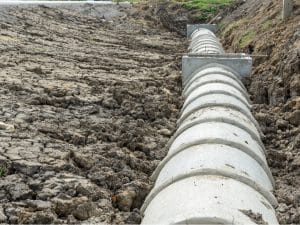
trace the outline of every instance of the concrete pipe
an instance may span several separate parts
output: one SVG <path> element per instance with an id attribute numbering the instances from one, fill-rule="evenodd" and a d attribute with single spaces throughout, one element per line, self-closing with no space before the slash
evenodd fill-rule
<path id="1" fill-rule="evenodd" d="M 169 148 L 171 144 L 178 136 L 180 134 L 187 129 L 197 124 L 214 121 L 217 122 L 225 122 L 231 124 L 240 128 L 246 131 L 250 134 L 252 138 L 258 142 L 264 150 L 264 146 L 260 138 L 262 136 L 261 132 L 249 118 L 244 114 L 236 110 L 230 108 L 222 107 L 212 107 L 202 108 L 189 115 L 186 119 L 178 123 L 178 127 L 175 133 L 168 143 Z"/>
<path id="2" fill-rule="evenodd" d="M 211 44 L 211 45 L 204 44 L 206 45 L 202 46 L 201 46 L 191 50 L 191 53 L 208 54 L 223 54 L 224 52 L 225 51 L 221 49 L 217 46 Z"/>
<path id="3" fill-rule="evenodd" d="M 265 197 L 256 190 L 244 183 L 228 177 L 213 175 L 203 175 L 201 176 L 195 176 L 180 180 L 170 185 L 157 194 L 147 205 L 144 212 L 144 216 L 142 224 L 245 224 L 278 224 L 273 207 Z"/>
<path id="4" fill-rule="evenodd" d="M 200 35 L 198 35 L 198 37 L 193 39 L 188 43 L 190 43 L 190 47 L 191 46 L 198 42 L 207 41 L 212 41 L 220 44 L 220 42 L 216 36 L 214 35 L 206 34 L 202 35 L 204 34 Z"/>
<path id="5" fill-rule="evenodd" d="M 141 210 L 144 214 L 142 224 L 264 224 L 278 224 L 274 209 L 278 204 L 272 193 L 274 185 L 274 181 L 265 156 L 265 149 L 261 139 L 263 135 L 257 122 L 251 112 L 250 101 L 246 89 L 240 79 L 239 73 L 227 66 L 217 63 L 209 63 L 183 78 L 184 91 L 183 89 L 184 102 L 178 124 L 177 130 L 168 143 L 168 154 L 159 164 L 151 178 L 156 181 L 154 187 L 146 199 Z M 201 28 L 192 33 L 192 40 L 190 46 L 191 52 L 205 54 L 208 50 L 215 53 L 222 53 L 223 49 L 215 36 L 211 31 Z M 209 60 L 213 56 L 209 55 Z"/>
<path id="6" fill-rule="evenodd" d="M 202 67 L 195 71 L 183 80 L 183 84 L 184 88 L 187 88 L 187 86 L 191 85 L 195 80 L 196 79 L 202 76 L 207 76 L 211 74 L 211 75 L 222 74 L 226 76 L 230 77 L 240 83 L 240 86 L 244 88 L 246 90 L 244 87 L 243 83 L 241 82 L 240 77 L 237 72 L 230 68 L 226 66 L 220 64 L 214 63 L 212 63 Z"/>
<path id="7" fill-rule="evenodd" d="M 224 53 L 224 51 L 222 47 L 219 44 L 212 41 L 208 42 L 198 42 L 194 44 L 196 45 L 190 46 L 190 52 L 193 53 L 200 53 L 202 54 L 208 52 L 206 53 L 210 53 L 207 51 L 214 51 L 217 53 L 215 54 L 220 54 Z M 206 51 L 206 52 L 203 51 L 207 50 Z"/>
<path id="8" fill-rule="evenodd" d="M 144 204 L 149 204 L 161 191 L 176 182 L 190 177 L 208 175 L 216 175 L 234 179 L 246 184 L 250 186 L 266 198 L 272 205 L 276 206 L 277 202 L 272 193 L 274 183 L 272 177 L 260 166 L 256 160 L 244 152 L 236 148 L 220 144 L 203 144 L 190 147 L 180 152 L 172 157 L 162 166 L 158 166 L 159 173 L 155 173 L 156 182 L 155 187 L 148 196 Z"/>
<path id="9" fill-rule="evenodd" d="M 249 102 L 249 97 L 242 92 L 241 92 L 236 88 L 231 85 L 224 83 L 219 83 L 215 82 L 217 83 L 208 83 L 204 84 L 190 92 L 188 96 L 186 97 L 185 102 L 182 109 L 183 110 L 185 109 L 187 105 L 191 104 L 194 101 L 202 96 L 206 96 L 205 95 L 218 93 L 232 96 L 234 97 L 245 104 L 251 110 L 251 106 Z"/>
<path id="10" fill-rule="evenodd" d="M 176 154 L 162 167 L 156 180 L 156 187 L 164 186 L 165 183 L 174 182 L 178 178 L 188 176 L 194 176 L 195 174 L 208 173 L 218 174 L 236 179 L 242 182 L 247 183 L 255 189 L 258 187 L 264 188 L 268 191 L 273 191 L 273 179 L 254 158 L 237 148 L 226 145 L 218 144 L 203 144 L 190 147 Z"/>
<path id="11" fill-rule="evenodd" d="M 200 29 L 196 31 L 195 32 L 191 37 L 192 37 L 192 38 L 190 42 L 191 46 L 192 45 L 197 42 L 199 41 L 206 40 L 210 40 L 215 41 L 219 43 L 219 41 L 217 37 L 210 31 L 208 31 L 204 29 Z"/>
<path id="12" fill-rule="evenodd" d="M 189 47 L 189 51 L 192 53 L 202 53 L 200 54 L 206 53 L 219 54 L 223 54 L 224 52 L 222 45 L 220 43 L 216 37 L 213 32 L 209 31 L 210 30 L 200 28 L 191 34 L 192 40 Z"/>
<path id="13" fill-rule="evenodd" d="M 262 166 L 268 169 L 267 165 L 265 157 L 264 150 L 259 143 L 255 141 L 249 133 L 238 127 L 224 122 L 203 122 L 195 125 L 185 130 L 180 134 L 179 134 L 170 147 L 168 155 L 176 154 L 181 151 L 188 147 L 199 144 L 207 142 L 208 143 L 215 143 L 226 144 L 238 148 L 248 154 L 256 158 L 262 164 L 266 164 Z"/>
<path id="14" fill-rule="evenodd" d="M 190 37 L 192 41 L 196 39 L 198 39 L 196 38 L 202 35 L 208 35 L 216 38 L 215 34 L 211 31 L 207 29 L 203 28 L 199 28 L 197 29 L 192 33 Z"/>
<path id="15" fill-rule="evenodd" d="M 192 49 L 200 45 L 200 44 L 204 45 L 205 44 L 212 44 L 216 45 L 220 48 L 223 49 L 222 45 L 220 43 L 217 39 L 213 38 L 205 37 L 204 39 L 200 39 L 190 43 L 189 48 L 190 49 Z"/>
<path id="16" fill-rule="evenodd" d="M 234 109 L 239 111 L 245 114 L 252 122 L 257 124 L 251 112 L 251 110 L 248 106 L 248 105 L 241 101 L 236 97 L 229 94 L 225 92 L 224 93 L 220 93 L 216 92 L 217 93 L 210 92 L 212 93 L 206 93 L 206 95 L 199 96 L 198 98 L 192 101 L 188 104 L 185 104 L 183 109 L 181 113 L 181 117 L 179 119 L 180 123 L 182 121 L 191 114 L 198 110 L 198 109 L 215 106 L 221 106 Z"/>
<path id="17" fill-rule="evenodd" d="M 220 44 L 218 40 L 214 39 L 211 39 L 207 37 L 205 39 L 201 39 L 194 42 L 191 42 L 188 48 L 189 52 L 190 51 L 198 47 L 208 45 L 213 45 L 218 47 L 218 48 L 223 50 L 223 48 L 221 44 Z"/>
<path id="18" fill-rule="evenodd" d="M 204 54 L 202 53 L 206 50 L 210 50 L 215 52 L 212 53 L 217 54 L 221 54 L 225 53 L 223 49 L 217 44 L 209 42 L 200 42 L 202 43 L 198 43 L 193 47 L 189 49 L 188 50 L 189 53 L 199 53 Z M 210 53 L 209 51 L 208 53 Z"/>
<path id="19" fill-rule="evenodd" d="M 221 83 L 229 85 L 235 88 L 240 92 L 248 99 L 248 95 L 243 85 L 235 79 L 232 77 L 221 74 L 216 73 L 213 75 L 209 75 L 197 77 L 193 82 L 183 90 L 183 96 L 186 97 L 193 91 L 203 85 L 210 83 Z"/>
<path id="20" fill-rule="evenodd" d="M 201 39 L 190 43 L 189 48 L 188 46 L 188 50 L 190 50 L 194 47 L 196 47 L 200 44 L 208 44 L 212 43 L 217 45 L 222 48 L 222 46 L 219 41 L 213 39 L 207 38 L 203 39 Z"/>

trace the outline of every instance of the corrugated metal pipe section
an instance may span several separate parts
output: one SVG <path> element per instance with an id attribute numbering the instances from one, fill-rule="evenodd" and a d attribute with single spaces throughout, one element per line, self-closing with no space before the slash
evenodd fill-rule
<path id="1" fill-rule="evenodd" d="M 152 177 L 156 181 L 153 189 L 146 199 L 142 209 L 144 216 L 142 224 L 274 224 L 278 224 L 274 209 L 278 203 L 272 193 L 274 182 L 266 160 L 264 146 L 261 140 L 262 133 L 257 122 L 252 114 L 248 95 L 239 75 L 239 71 L 235 71 L 232 67 L 223 65 L 221 61 L 212 61 L 191 74 L 183 81 L 184 87 L 183 93 L 185 100 L 178 124 L 178 128 L 168 145 L 169 151 L 164 160 L 160 163 Z M 207 29 L 199 28 L 192 32 L 189 52 L 195 54 L 217 54 L 224 54 L 224 50 L 213 32 Z"/>

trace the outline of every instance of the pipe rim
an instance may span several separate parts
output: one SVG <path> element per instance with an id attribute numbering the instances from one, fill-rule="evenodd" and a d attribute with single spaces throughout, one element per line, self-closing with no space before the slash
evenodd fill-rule
<path id="1" fill-rule="evenodd" d="M 173 143 L 178 136 L 188 129 L 194 126 L 199 124 L 213 122 L 217 122 L 229 124 L 237 127 L 244 130 L 248 133 L 249 133 L 252 138 L 259 143 L 260 146 L 263 150 L 264 155 L 265 153 L 265 147 L 262 142 L 259 136 L 250 129 L 242 124 L 237 122 L 237 121 L 220 115 L 219 117 L 208 118 L 204 119 L 198 119 L 198 118 L 192 121 L 187 123 L 182 126 L 180 125 L 174 134 L 168 142 L 166 147 L 169 148 Z M 253 128 L 257 129 L 256 128 L 253 123 Z M 259 131 L 257 131 L 258 133 L 259 135 Z"/>
<path id="2" fill-rule="evenodd" d="M 212 32 L 207 29 L 206 29 L 207 31 L 204 30 L 206 28 L 200 28 L 200 29 L 195 30 L 191 35 L 190 38 L 191 36 L 190 40 L 193 40 L 198 39 L 202 36 L 207 36 L 212 37 L 217 39 L 217 36 Z M 204 31 L 206 32 L 201 32 Z M 201 29 L 203 30 L 199 30 Z"/>
<path id="3" fill-rule="evenodd" d="M 208 37 L 206 38 L 205 38 L 193 40 L 189 42 L 190 44 L 190 46 L 196 44 L 196 43 L 207 42 L 212 42 L 218 44 L 222 47 L 223 47 L 218 39 L 209 37 Z"/>
<path id="4" fill-rule="evenodd" d="M 195 76 L 198 72 L 199 73 L 203 72 L 203 70 L 208 69 L 219 69 L 221 68 L 223 70 L 222 73 L 227 73 L 227 74 L 231 73 L 232 74 L 240 81 L 242 85 L 240 86 L 243 86 L 243 84 L 240 79 L 240 75 L 234 70 L 228 66 L 223 65 L 218 63 L 211 63 L 207 65 L 205 65 L 196 70 L 192 73 L 191 72 L 190 76 L 183 81 L 184 82 L 184 86 L 186 86 L 186 84 L 192 82 L 192 80 Z"/>
<path id="5" fill-rule="evenodd" d="M 231 103 L 218 103 L 210 102 L 202 104 L 198 106 L 195 106 L 195 109 L 201 108 L 202 105 L 211 104 L 221 104 L 226 105 L 230 108 L 233 106 L 243 111 L 240 111 L 250 116 L 252 116 L 251 112 L 251 108 L 248 106 L 236 96 L 232 94 L 225 91 L 219 90 L 216 91 L 208 91 L 198 95 L 197 98 L 193 99 L 193 101 L 190 101 L 184 104 L 180 112 L 181 116 L 178 121 L 185 120 L 187 116 L 189 116 L 193 111 L 194 113 L 194 109 L 193 107 L 191 111 L 187 111 L 185 114 L 184 112 L 188 107 L 189 105 L 202 97 L 206 97 L 212 95 L 222 95 L 229 96 L 237 100 L 243 105 L 247 108 L 248 111 L 244 110 L 243 108 L 238 105 Z"/>
<path id="6" fill-rule="evenodd" d="M 192 224 L 205 225 L 227 225 L 233 225 L 235 224 L 233 220 L 230 220 L 219 217 L 200 217 L 197 215 L 188 215 L 188 217 L 189 219 L 177 217 L 173 220 L 175 221 L 170 224 L 173 225 L 188 225 Z M 255 223 L 250 220 L 250 221 L 249 225 L 256 225 Z M 200 221 L 196 223 L 195 223 L 192 221 Z"/>
<path id="7" fill-rule="evenodd" d="M 247 94 L 241 87 L 228 81 L 218 78 L 216 79 L 215 79 L 204 81 L 199 83 L 195 83 L 197 84 L 193 86 L 192 87 L 191 89 L 191 85 L 187 90 L 183 91 L 183 96 L 186 97 L 192 92 L 196 89 L 197 89 L 202 86 L 207 84 L 214 83 L 220 83 L 228 85 L 233 87 L 238 90 L 238 91 L 242 93 L 242 95 L 246 98 L 249 103 L 250 101 L 249 96 Z M 230 78 L 232 80 L 230 81 L 235 81 L 235 80 Z M 195 79 L 194 84 L 196 81 Z"/>
<path id="8" fill-rule="evenodd" d="M 218 138 L 212 138 L 214 139 L 205 138 L 207 139 L 203 139 L 192 142 L 188 144 L 183 145 L 176 149 L 173 153 L 169 154 L 162 160 L 154 171 L 151 177 L 152 180 L 156 180 L 159 174 L 162 169 L 170 160 L 171 159 L 178 154 L 188 148 L 200 145 L 209 144 L 218 144 L 228 146 L 236 149 L 243 152 L 251 157 L 256 161 L 257 161 L 259 165 L 263 168 L 270 180 L 273 186 L 274 189 L 275 185 L 275 181 L 273 177 L 269 167 L 268 168 L 267 162 L 265 158 L 263 159 L 254 152 L 248 147 L 235 142 L 222 139 Z"/>
<path id="9" fill-rule="evenodd" d="M 181 110 L 181 113 L 186 109 L 188 105 L 189 105 L 198 99 L 204 96 L 215 94 L 220 95 L 227 95 L 235 98 L 245 105 L 250 111 L 252 107 L 248 101 L 247 103 L 247 99 L 243 99 L 239 96 L 235 95 L 235 94 L 228 91 L 222 90 L 210 90 L 212 91 L 207 91 L 199 94 L 193 97 L 187 101 L 185 101 Z"/>
<path id="10" fill-rule="evenodd" d="M 214 40 L 210 40 L 206 39 L 207 40 L 200 40 L 196 42 L 190 44 L 188 48 L 188 49 L 192 49 L 198 47 L 202 45 L 207 45 L 205 44 L 211 45 L 215 45 L 222 49 L 223 49 L 222 45 L 218 42 Z"/>
<path id="11" fill-rule="evenodd" d="M 247 92 L 245 91 L 247 91 L 245 87 L 241 81 L 240 79 L 239 79 L 234 75 L 229 72 L 221 71 L 216 72 L 214 71 L 209 71 L 209 72 L 202 74 L 198 72 L 193 77 L 190 81 L 188 81 L 183 89 L 183 92 L 186 92 L 190 87 L 193 83 L 194 82 L 206 76 L 219 75 L 221 75 L 227 77 L 236 81 L 244 91 L 246 94 Z"/>
<path id="12" fill-rule="evenodd" d="M 225 103 L 206 103 L 197 107 L 196 107 L 190 111 L 183 115 L 183 113 L 179 119 L 178 118 L 177 124 L 180 124 L 190 116 L 190 115 L 203 108 L 214 107 L 221 107 L 233 109 L 242 113 L 246 116 L 248 117 L 248 118 L 255 126 L 260 133 L 263 134 L 258 123 L 255 119 L 251 113 L 247 112 L 243 109 L 242 108 L 237 106 L 237 105 Z"/>
<path id="13" fill-rule="evenodd" d="M 171 185 L 179 181 L 189 178 L 197 176 L 204 176 L 206 175 L 211 176 L 215 176 L 220 177 L 218 176 L 229 178 L 247 185 L 262 195 L 274 209 L 278 204 L 277 200 L 270 190 L 268 190 L 261 185 L 254 181 L 248 178 L 231 172 L 225 171 L 218 169 L 212 169 L 204 168 L 206 169 L 202 169 L 196 170 L 188 174 L 177 175 L 171 179 L 168 180 L 161 185 L 157 187 L 158 186 L 154 187 L 147 197 L 141 209 L 141 211 L 143 214 L 153 199 L 162 191 Z"/>
<path id="14" fill-rule="evenodd" d="M 209 29 L 203 28 L 199 28 L 197 29 L 194 31 L 193 31 L 191 35 L 190 34 L 191 40 L 192 40 L 200 36 L 205 35 L 213 36 L 213 37 L 217 38 L 215 34 L 211 31 Z"/>
<path id="15" fill-rule="evenodd" d="M 194 48 L 189 52 L 194 53 L 199 53 L 197 54 L 202 53 L 202 54 L 204 53 L 219 54 L 223 54 L 226 52 L 223 49 L 216 47 L 213 45 L 205 45 L 207 46 L 202 46 L 195 48 Z"/>

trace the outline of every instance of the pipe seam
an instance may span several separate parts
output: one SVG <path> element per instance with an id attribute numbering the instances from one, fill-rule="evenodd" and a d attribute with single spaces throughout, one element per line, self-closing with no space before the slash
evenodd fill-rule
<path id="1" fill-rule="evenodd" d="M 190 76 L 183 81 L 183 84 L 185 88 L 186 84 L 190 82 L 196 74 L 200 73 L 206 70 L 217 68 L 221 69 L 224 74 L 233 74 L 240 82 L 242 87 L 243 85 L 243 84 L 240 79 L 240 77 L 236 71 L 235 71 L 231 68 L 227 66 L 216 63 L 212 63 L 201 67 L 193 72 Z"/>
<path id="2" fill-rule="evenodd" d="M 198 46 L 198 45 L 213 44 L 214 44 L 219 47 L 222 48 L 222 46 L 220 42 L 212 39 L 200 39 L 202 40 L 198 40 L 194 42 L 191 42 L 188 48 L 188 50 L 190 50 Z"/>
<path id="3" fill-rule="evenodd" d="M 169 148 L 176 138 L 185 131 L 190 128 L 198 124 L 212 122 L 218 122 L 227 123 L 235 126 L 247 131 L 251 136 L 254 140 L 258 142 L 260 146 L 264 151 L 262 152 L 265 152 L 265 148 L 260 138 L 260 137 L 247 127 L 240 123 L 232 119 L 223 117 L 220 114 L 220 117 L 208 118 L 200 120 L 195 119 L 195 120 L 183 126 L 179 126 L 178 128 L 167 144 L 167 148 Z"/>
<path id="4" fill-rule="evenodd" d="M 198 89 L 198 88 L 207 84 L 216 83 L 220 83 L 225 84 L 231 86 L 236 89 L 240 92 L 241 92 L 244 98 L 247 99 L 248 102 L 250 102 L 250 100 L 246 93 L 244 91 L 240 86 L 236 86 L 235 84 L 228 82 L 230 81 L 225 81 L 220 79 L 217 79 L 213 80 L 202 82 L 198 84 L 192 88 L 186 91 L 188 92 L 182 94 L 186 97 L 191 94 L 194 90 Z"/>
<path id="5" fill-rule="evenodd" d="M 218 139 L 214 138 L 210 139 L 206 139 L 198 140 L 182 146 L 172 153 L 167 155 L 159 164 L 155 171 L 153 173 L 151 177 L 152 180 L 156 180 L 160 172 L 167 162 L 168 162 L 175 156 L 188 148 L 199 145 L 206 144 L 219 144 L 235 148 L 236 149 L 243 152 L 253 158 L 262 167 L 268 176 L 274 187 L 275 183 L 275 182 L 270 170 L 268 166 L 266 161 L 262 160 L 262 158 L 255 153 L 248 147 L 244 145 L 239 144 L 235 142 L 229 141 L 222 139 Z"/>
<path id="6" fill-rule="evenodd" d="M 251 106 L 247 101 L 246 99 L 243 99 L 239 96 L 235 95 L 235 94 L 225 90 L 210 90 L 212 91 L 207 91 L 203 93 L 201 93 L 189 99 L 187 98 L 181 110 L 182 113 L 188 106 L 189 105 L 201 97 L 208 95 L 215 94 L 227 95 L 235 98 L 241 102 L 250 110 L 251 110 Z"/>
<path id="7" fill-rule="evenodd" d="M 246 93 L 246 89 L 240 80 L 236 76 L 231 73 L 227 73 L 224 71 L 208 71 L 205 73 L 201 73 L 198 71 L 193 77 L 189 82 L 187 82 L 183 90 L 183 92 L 186 92 L 193 83 L 193 82 L 197 81 L 197 80 L 207 76 L 220 75 L 222 75 L 232 79 L 236 81 Z M 214 68 L 213 66 L 212 68 Z"/>
<path id="8" fill-rule="evenodd" d="M 272 193 L 254 181 L 246 177 L 238 175 L 234 173 L 228 172 L 223 170 L 213 169 L 200 169 L 195 171 L 188 174 L 184 174 L 174 177 L 158 187 L 153 189 L 147 197 L 143 206 L 141 209 L 142 213 L 143 213 L 152 200 L 158 195 L 158 193 L 165 189 L 167 187 L 181 180 L 195 176 L 204 175 L 221 176 L 233 179 L 243 183 L 251 187 L 255 190 L 257 191 L 264 196 L 273 207 L 277 207 L 278 203 L 276 199 Z"/>
<path id="9" fill-rule="evenodd" d="M 245 114 L 250 120 L 254 123 L 258 130 L 260 130 L 259 126 L 257 122 L 252 115 L 252 114 L 247 111 L 246 111 L 242 108 L 236 105 L 227 103 L 204 103 L 196 107 L 194 107 L 191 111 L 187 111 L 189 112 L 183 114 L 183 112 L 177 123 L 178 124 L 182 123 L 185 119 L 195 112 L 203 108 L 212 107 L 217 106 L 230 108 L 238 111 Z"/>

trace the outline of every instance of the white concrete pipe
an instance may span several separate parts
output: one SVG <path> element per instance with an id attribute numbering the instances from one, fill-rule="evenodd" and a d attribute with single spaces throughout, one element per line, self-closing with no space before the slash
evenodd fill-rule
<path id="1" fill-rule="evenodd" d="M 226 66 L 216 63 L 211 63 L 207 65 L 199 68 L 199 69 L 194 72 L 183 81 L 184 89 L 188 88 L 188 86 L 192 84 L 194 81 L 200 77 L 204 76 L 208 76 L 212 74 L 214 75 L 219 74 L 229 77 L 235 80 L 239 83 L 241 87 L 242 87 L 246 90 L 240 79 L 240 76 L 234 71 L 230 68 Z"/>
<path id="2" fill-rule="evenodd" d="M 151 202 L 146 209 L 142 224 L 244 224 L 256 224 L 257 221 L 260 224 L 278 224 L 274 210 L 267 199 L 257 191 L 248 185 L 228 177 L 212 175 L 204 175 L 200 176 L 189 177 L 178 181 L 160 191 Z M 256 216 L 258 218 L 261 216 L 261 221 L 254 220 Z"/>
<path id="3" fill-rule="evenodd" d="M 251 109 L 248 96 L 245 96 L 243 92 L 240 92 L 238 88 L 234 87 L 231 85 L 224 83 L 215 82 L 213 83 L 209 83 L 203 84 L 199 87 L 190 92 L 188 96 L 186 97 L 185 102 L 183 106 L 183 110 L 185 109 L 187 105 L 191 104 L 194 101 L 203 96 L 211 94 L 221 94 L 228 95 L 232 96 L 240 101 L 250 109 Z"/>
<path id="4" fill-rule="evenodd" d="M 244 114 L 236 110 L 231 108 L 221 107 L 216 106 L 216 107 L 212 106 L 212 107 L 201 108 L 192 113 L 188 116 L 183 121 L 179 121 L 177 130 L 169 142 L 168 147 L 172 144 L 175 139 L 184 131 L 189 128 L 197 124 L 205 122 L 224 122 L 238 127 L 246 131 L 250 134 L 253 139 L 258 142 L 262 149 L 264 149 L 264 146 L 260 138 L 262 134 L 257 128 L 253 122 Z"/>
<path id="5" fill-rule="evenodd" d="M 194 53 L 207 53 L 220 54 L 224 53 L 224 51 L 222 46 L 218 40 L 214 33 L 206 29 L 200 28 L 199 28 L 192 33 L 191 38 L 191 42 L 189 48 L 188 47 L 189 52 Z"/>
<path id="6" fill-rule="evenodd" d="M 185 149 L 184 151 L 181 151 L 169 159 L 161 169 L 157 178 L 156 185 L 158 188 L 168 181 L 173 181 L 181 176 L 186 176 L 186 174 L 205 173 L 205 171 L 213 171 L 217 174 L 219 173 L 224 175 L 241 181 L 242 182 L 254 184 L 254 188 L 259 186 L 269 191 L 273 190 L 272 178 L 256 160 L 248 154 L 238 149 L 225 145 L 212 143 L 212 144 L 195 145 Z M 185 161 L 182 160 L 184 157 Z"/>
<path id="7" fill-rule="evenodd" d="M 192 91 L 201 86 L 208 83 L 221 83 L 225 84 L 230 85 L 237 89 L 248 99 L 248 95 L 246 90 L 241 81 L 232 74 L 230 73 L 227 74 L 223 71 L 218 68 L 214 67 L 212 67 L 200 72 L 195 75 L 193 80 L 187 84 L 183 91 L 183 96 L 185 97 L 189 95 Z M 218 71 L 210 71 L 214 69 L 218 69 Z"/>
<path id="8" fill-rule="evenodd" d="M 274 185 L 274 181 L 266 160 L 264 146 L 261 140 L 263 135 L 256 120 L 252 115 L 250 101 L 246 89 L 241 81 L 238 73 L 231 68 L 218 63 L 212 63 L 199 68 L 183 81 L 184 86 L 183 95 L 185 99 L 179 120 L 177 130 L 167 145 L 169 152 L 152 175 L 152 179 L 156 181 L 154 187 L 146 199 L 141 210 L 144 214 L 142 224 L 262 224 L 278 224 L 274 209 L 278 203 L 272 193 Z M 200 54 L 205 53 L 200 49 L 207 49 L 214 45 L 216 54 L 222 54 L 223 49 L 212 32 L 205 29 L 198 29 L 192 35 L 190 50 Z"/>

